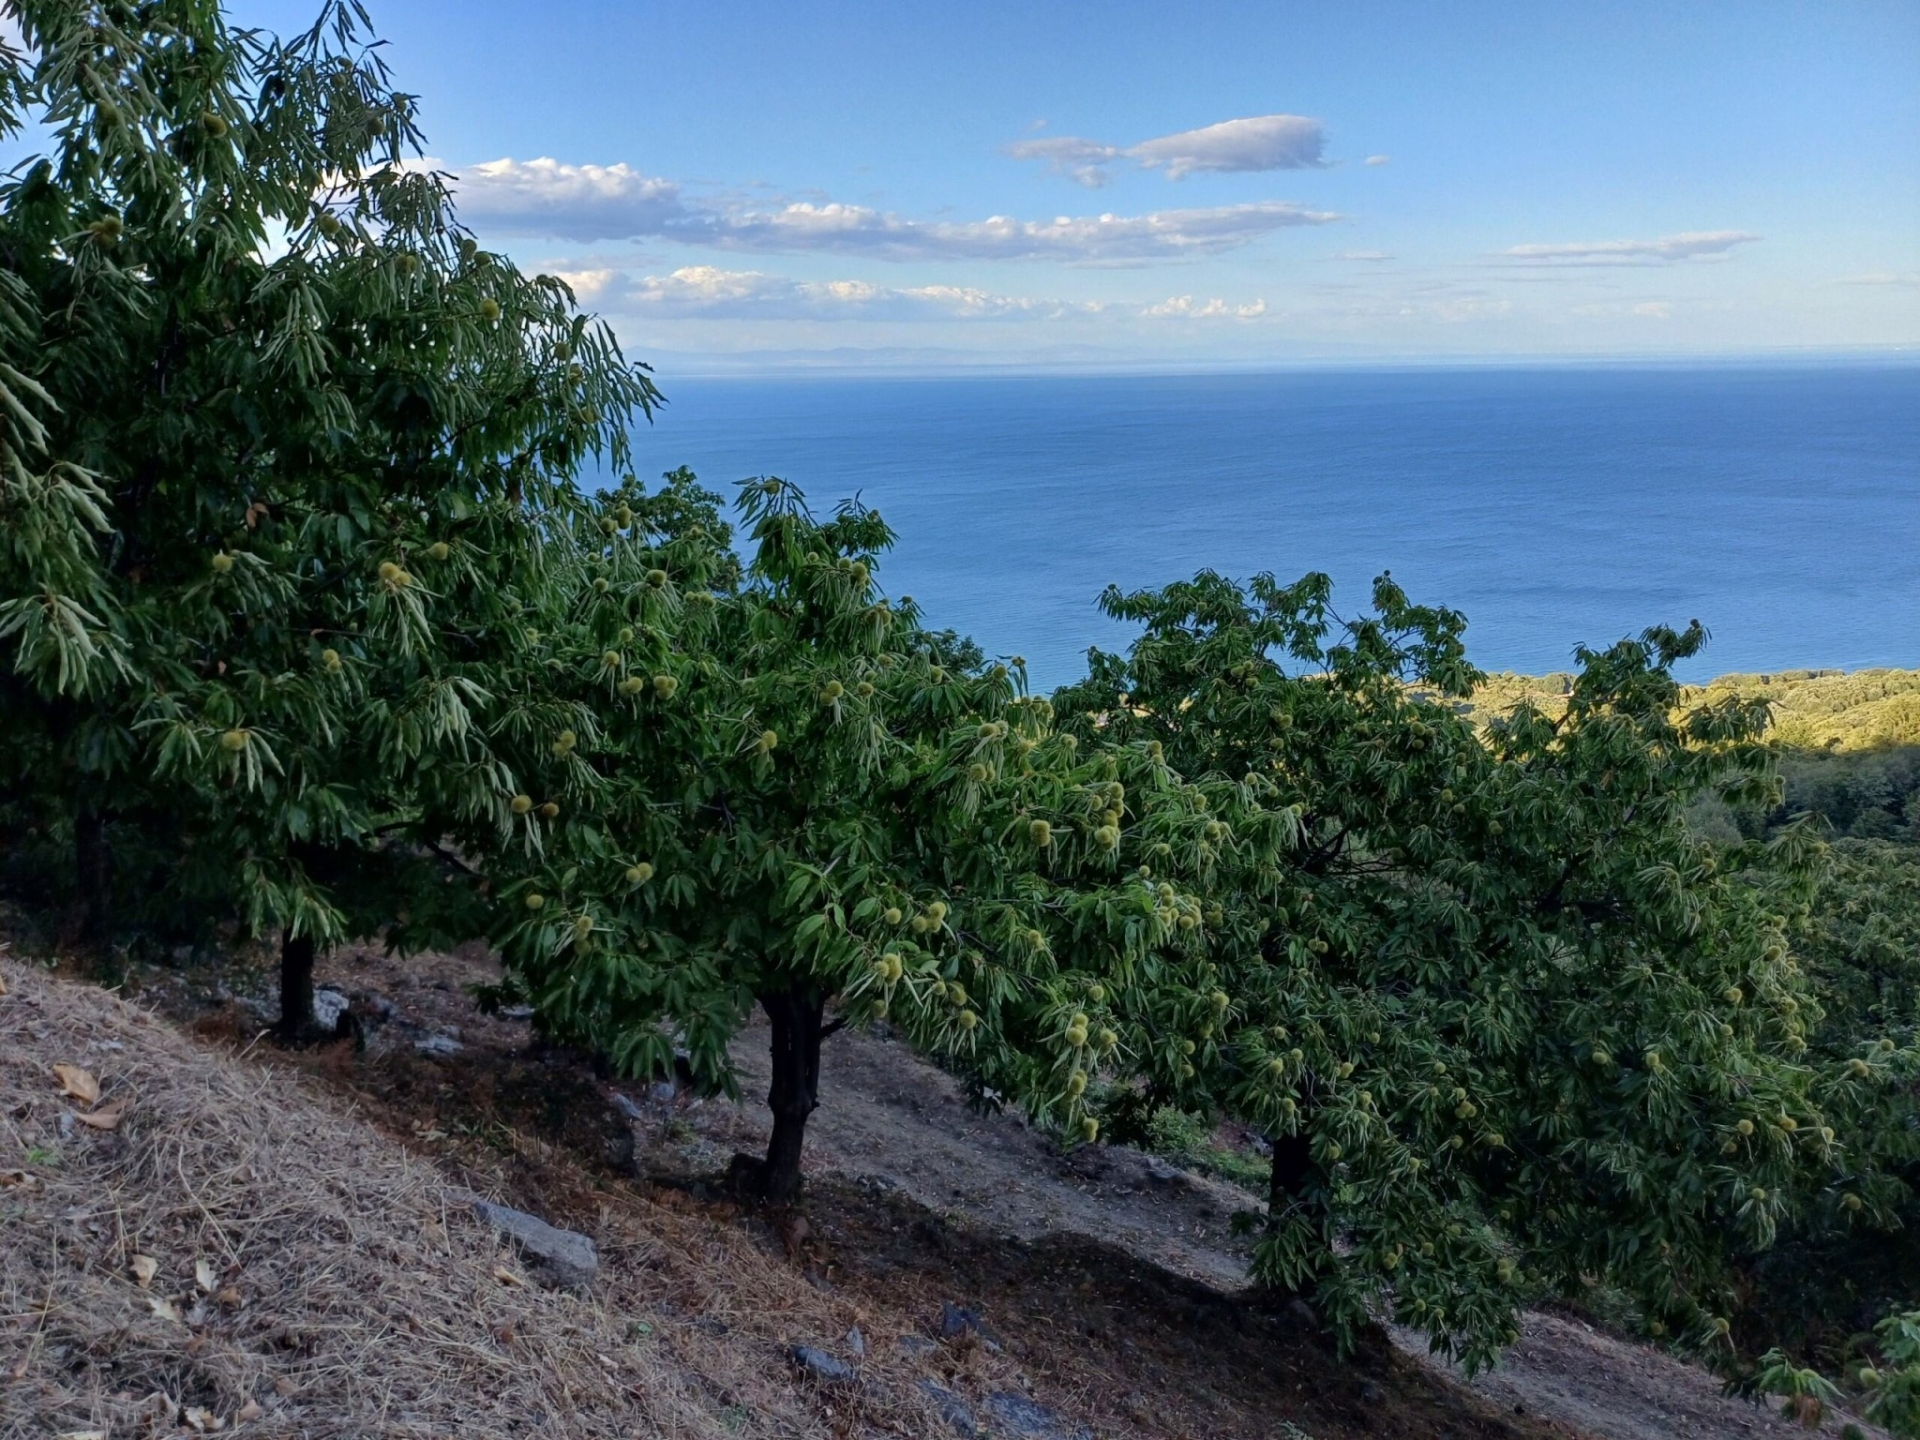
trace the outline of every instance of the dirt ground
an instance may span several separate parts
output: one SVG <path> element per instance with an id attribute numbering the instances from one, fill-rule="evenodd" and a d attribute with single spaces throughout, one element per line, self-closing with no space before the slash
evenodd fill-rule
<path id="1" fill-rule="evenodd" d="M 816 1317 L 811 1338 L 774 1323 L 752 1289 L 709 1265 L 670 1304 L 742 1346 L 808 1342 L 863 1368 L 893 1401 L 844 1409 L 828 1434 L 947 1434 L 943 1395 L 988 1420 L 992 1396 L 1024 1395 L 1052 1411 L 1064 1436 L 1082 1426 L 1111 1437 L 1529 1437 L 1752 1437 L 1806 1434 L 1765 1409 L 1723 1398 L 1712 1378 L 1665 1355 L 1555 1315 L 1531 1314 L 1506 1365 L 1464 1386 L 1404 1336 L 1341 1363 L 1296 1315 L 1265 1309 L 1241 1288 L 1245 1257 L 1228 1226 L 1245 1193 L 1117 1146 L 1064 1153 L 1013 1117 L 970 1112 L 953 1080 L 897 1044 L 847 1030 L 827 1043 L 820 1110 L 809 1129 L 810 1188 L 803 1214 L 771 1220 L 739 1211 L 716 1183 L 732 1155 L 764 1144 L 765 1034 L 750 1029 L 736 1050 L 745 1096 L 739 1104 L 595 1077 L 579 1058 L 535 1047 L 524 1019 L 479 1015 L 464 987 L 488 975 L 478 954 L 393 962 L 375 954 L 346 954 L 326 961 L 322 977 L 352 998 L 366 1042 L 308 1052 L 295 1062 L 468 1185 L 580 1223 L 614 1256 L 659 1256 L 661 1214 L 751 1240 L 758 1253 L 852 1322 L 841 1332 Z M 141 971 L 126 988 L 216 1039 L 246 1045 L 266 1020 L 261 977 L 241 967 L 229 973 Z M 943 1337 L 942 1315 L 950 1301 L 978 1318 Z M 719 1388 L 743 1396 L 752 1389 L 737 1377 Z"/>

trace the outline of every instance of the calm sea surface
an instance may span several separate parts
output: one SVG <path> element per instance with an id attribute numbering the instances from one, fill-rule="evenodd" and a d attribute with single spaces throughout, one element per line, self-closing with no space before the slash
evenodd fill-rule
<path id="1" fill-rule="evenodd" d="M 889 593 L 914 595 L 931 623 L 970 633 L 993 654 L 1025 654 L 1039 689 L 1077 677 L 1088 645 L 1120 646 L 1129 631 L 1099 615 L 1094 600 L 1107 583 L 1148 587 L 1210 567 L 1229 574 L 1331 572 L 1343 610 L 1363 607 L 1371 577 L 1388 569 L 1413 597 L 1465 611 L 1471 654 L 1482 667 L 1539 673 L 1567 667 L 1576 643 L 1602 644 L 1657 622 L 1704 621 L 1714 639 L 1689 676 L 1802 667 L 1920 666 L 1920 365 L 1836 365 L 1820 368 L 1592 368 L 1366 371 L 1168 377 L 702 380 L 660 377 L 671 403 L 637 443 L 636 468 L 646 478 L 685 463 L 717 490 L 749 475 L 776 474 L 800 484 L 820 511 L 855 493 L 879 509 L 901 537 L 879 574 Z"/>

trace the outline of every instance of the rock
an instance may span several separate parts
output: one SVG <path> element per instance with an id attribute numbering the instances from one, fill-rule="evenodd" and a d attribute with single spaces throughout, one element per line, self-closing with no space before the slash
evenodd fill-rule
<path id="1" fill-rule="evenodd" d="M 649 1088 L 648 1097 L 651 1103 L 661 1106 L 671 1105 L 679 1093 L 679 1086 L 671 1079 L 654 1082 Z"/>
<path id="2" fill-rule="evenodd" d="M 856 1326 L 847 1333 L 845 1340 L 847 1347 L 856 1358 L 864 1358 L 866 1351 L 866 1343 L 860 1328 Z"/>
<path id="3" fill-rule="evenodd" d="M 630 1098 L 619 1092 L 612 1092 L 611 1100 L 615 1108 L 630 1121 L 643 1122 L 647 1119 L 646 1112 Z"/>
<path id="4" fill-rule="evenodd" d="M 1360 1397 L 1364 1403 L 1377 1404 L 1384 1398 L 1384 1392 L 1378 1384 L 1371 1380 L 1363 1380 L 1360 1386 Z"/>
<path id="5" fill-rule="evenodd" d="M 986 1332 L 983 1321 L 977 1312 L 949 1300 L 943 1302 L 940 1332 L 942 1338 L 953 1339 L 969 1332 L 985 1336 Z"/>
<path id="6" fill-rule="evenodd" d="M 434 1034 L 416 1041 L 414 1047 L 418 1053 L 432 1059 L 447 1059 L 459 1054 L 464 1048 L 460 1041 L 446 1034 Z"/>
<path id="7" fill-rule="evenodd" d="M 1186 1182 L 1189 1178 L 1185 1171 L 1167 1162 L 1159 1156 L 1150 1155 L 1145 1158 L 1145 1167 L 1150 1178 L 1157 1182 L 1165 1184 L 1177 1184 Z"/>
<path id="8" fill-rule="evenodd" d="M 475 1198 L 471 1202 L 474 1212 L 485 1222 L 514 1241 L 524 1255 L 555 1284 L 569 1288 L 581 1288 L 590 1283 L 598 1270 L 597 1250 L 591 1238 L 577 1232 L 557 1228 L 531 1214 Z"/>
<path id="9" fill-rule="evenodd" d="M 530 1005 L 514 1005 L 501 1008 L 498 1013 L 500 1017 L 507 1020 L 520 1021 L 530 1020 L 534 1013 L 534 1008 Z"/>
<path id="10" fill-rule="evenodd" d="M 831 1384 L 851 1384 L 857 1381 L 857 1372 L 846 1363 L 824 1352 L 809 1346 L 796 1345 L 789 1352 L 789 1357 L 794 1366 L 815 1379 Z"/>
<path id="11" fill-rule="evenodd" d="M 931 1380 L 925 1378 L 919 1382 L 919 1387 L 933 1402 L 943 1421 L 959 1435 L 975 1438 L 979 1432 L 978 1423 L 971 1411 L 956 1393 Z"/>
<path id="12" fill-rule="evenodd" d="M 1052 1410 L 1015 1391 L 1000 1391 L 990 1395 L 983 1404 L 993 1421 L 1012 1435 L 1028 1440 L 1091 1440 L 1090 1432 L 1083 1427 L 1072 1427 Z"/>
<path id="13" fill-rule="evenodd" d="M 937 1351 L 939 1347 L 932 1341 L 920 1335 L 909 1334 L 901 1336 L 898 1342 L 899 1348 L 906 1354 L 916 1357 L 924 1357 Z"/>
<path id="14" fill-rule="evenodd" d="M 313 1007 L 315 1019 L 319 1029 L 326 1034 L 334 1034 L 339 1031 L 350 1004 L 348 997 L 337 989 L 327 988 L 317 988 L 313 996 Z"/>

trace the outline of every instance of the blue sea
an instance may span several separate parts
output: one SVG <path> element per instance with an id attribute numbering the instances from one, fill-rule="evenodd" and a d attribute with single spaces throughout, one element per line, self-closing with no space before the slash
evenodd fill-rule
<path id="1" fill-rule="evenodd" d="M 1094 601 L 1105 586 L 1151 587 L 1208 567 L 1235 576 L 1329 571 L 1342 610 L 1363 609 L 1372 577 L 1386 569 L 1415 598 L 1465 612 L 1471 656 L 1484 668 L 1540 673 L 1569 667 L 1576 644 L 1601 645 L 1655 623 L 1704 622 L 1713 639 L 1687 676 L 1808 667 L 1920 666 L 1920 364 L 1830 364 L 1825 366 L 1454 368 L 1156 376 L 705 379 L 659 377 L 669 403 L 636 442 L 635 468 L 646 478 L 683 463 L 726 494 L 740 478 L 773 473 L 800 484 L 819 511 L 855 494 L 880 510 L 901 538 L 879 572 L 888 593 L 914 595 L 930 624 L 969 633 L 993 655 L 1024 654 L 1040 690 L 1079 676 L 1088 646 L 1122 647 L 1130 630 L 1100 615 Z"/>

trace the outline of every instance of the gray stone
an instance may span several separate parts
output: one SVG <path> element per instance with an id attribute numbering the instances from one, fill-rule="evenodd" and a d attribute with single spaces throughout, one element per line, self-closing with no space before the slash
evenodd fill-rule
<path id="1" fill-rule="evenodd" d="M 1150 1155 L 1145 1158 L 1145 1167 L 1150 1178 L 1157 1182 L 1165 1184 L 1184 1184 L 1189 1178 L 1185 1171 L 1167 1162 L 1159 1156 Z"/>
<path id="2" fill-rule="evenodd" d="M 599 1263 L 595 1243 L 583 1234 L 557 1228 L 528 1213 L 475 1198 L 471 1203 L 475 1213 L 496 1230 L 512 1239 L 527 1258 L 555 1284 L 570 1288 L 584 1287 L 594 1279 Z"/>
<path id="3" fill-rule="evenodd" d="M 972 1412 L 957 1394 L 932 1380 L 924 1379 L 919 1382 L 919 1387 L 933 1402 L 943 1421 L 959 1435 L 975 1438 L 979 1432 L 979 1426 Z"/>
<path id="4" fill-rule="evenodd" d="M 1027 1440 L 1091 1440 L 1090 1432 L 1083 1427 L 1072 1427 L 1052 1410 L 1015 1391 L 1001 1391 L 987 1396 L 984 1406 L 992 1420 L 1012 1434 Z"/>
<path id="5" fill-rule="evenodd" d="M 857 1358 L 864 1358 L 866 1351 L 866 1342 L 860 1328 L 856 1326 L 850 1330 L 845 1338 L 845 1342 L 850 1352 Z"/>
<path id="6" fill-rule="evenodd" d="M 940 1326 L 940 1333 L 943 1338 L 952 1339 L 970 1332 L 984 1336 L 987 1332 L 979 1313 L 950 1301 L 944 1301 Z"/>
<path id="7" fill-rule="evenodd" d="M 851 1384 L 857 1380 L 857 1374 L 851 1366 L 833 1356 L 809 1346 L 796 1345 L 789 1352 L 789 1358 L 796 1367 L 817 1380 L 834 1384 Z"/>
<path id="8" fill-rule="evenodd" d="M 628 1096 L 619 1092 L 613 1092 L 611 1096 L 612 1102 L 616 1109 L 630 1121 L 643 1122 L 647 1119 L 646 1112 Z"/>
<path id="9" fill-rule="evenodd" d="M 916 1357 L 924 1357 L 938 1351 L 938 1347 L 934 1342 L 919 1335 L 910 1334 L 901 1336 L 898 1342 L 900 1349 L 907 1354 Z"/>
<path id="10" fill-rule="evenodd" d="M 319 1029 L 328 1034 L 337 1033 L 349 1007 L 349 998 L 343 993 L 333 988 L 320 988 L 315 990 L 313 997 L 314 1016 Z"/>
<path id="11" fill-rule="evenodd" d="M 433 1034 L 415 1042 L 415 1050 L 424 1056 L 434 1059 L 447 1059 L 459 1054 L 464 1048 L 460 1041 L 446 1034 Z"/>

